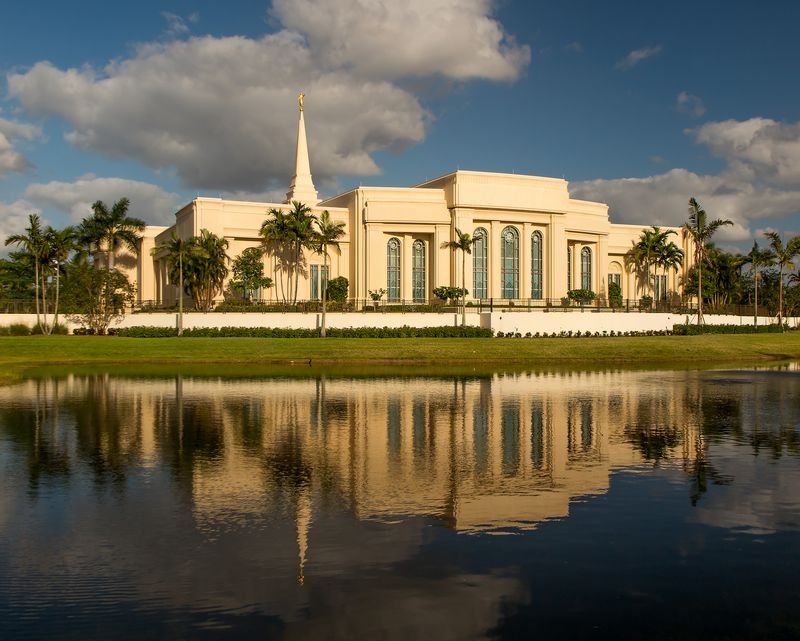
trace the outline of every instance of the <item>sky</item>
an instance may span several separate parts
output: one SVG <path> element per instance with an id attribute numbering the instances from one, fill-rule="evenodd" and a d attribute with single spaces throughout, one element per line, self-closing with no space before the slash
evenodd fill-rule
<path id="1" fill-rule="evenodd" d="M 686 220 L 688 197 L 696 197 L 711 217 L 733 220 L 716 237 L 723 248 L 746 250 L 769 229 L 789 237 L 800 233 L 800 69 L 800 3 L 772 1 L 511 0 L 184 0 L 117 3 L 95 0 L 4 0 L 0 5 L 0 238 L 22 230 L 33 211 L 56 227 L 81 221 L 96 199 L 111 203 L 124 196 L 131 200 L 130 213 L 152 224 L 171 224 L 175 210 L 198 195 L 281 203 L 293 172 L 298 92 L 303 90 L 312 174 L 322 197 L 360 185 L 410 186 L 461 168 L 567 178 L 572 197 L 609 203 L 612 222 L 679 226 Z"/>

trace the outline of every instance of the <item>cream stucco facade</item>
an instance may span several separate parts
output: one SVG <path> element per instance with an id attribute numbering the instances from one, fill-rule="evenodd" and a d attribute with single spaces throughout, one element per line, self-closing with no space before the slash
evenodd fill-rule
<path id="1" fill-rule="evenodd" d="M 572 199 L 566 180 L 533 176 L 460 170 L 412 187 L 359 187 L 319 202 L 311 177 L 303 113 L 301 109 L 298 130 L 295 173 L 285 203 L 248 202 L 198 197 L 178 211 L 172 227 L 149 227 L 145 232 L 135 274 L 140 301 L 173 306 L 179 289 L 168 281 L 166 260 L 152 257 L 150 249 L 167 241 L 173 232 L 186 239 L 206 229 L 229 240 L 228 256 L 235 258 L 246 248 L 261 245 L 259 231 L 271 208 L 289 209 L 293 200 L 309 205 L 316 216 L 326 209 L 334 221 L 343 222 L 346 232 L 337 249 L 330 251 L 329 279 L 344 275 L 349 281 L 349 299 L 369 300 L 371 291 L 388 290 L 383 300 L 423 303 L 432 300 L 434 287 L 462 285 L 462 255 L 442 245 L 456 238 L 458 229 L 477 239 L 466 259 L 464 281 L 471 300 L 506 299 L 545 304 L 562 299 L 570 289 L 589 288 L 605 299 L 610 278 L 619 282 L 624 299 L 638 299 L 654 286 L 625 265 L 625 254 L 642 233 L 643 226 L 611 224 L 606 204 Z M 319 296 L 323 261 L 321 256 L 307 250 L 301 262 L 298 300 L 315 299 Z M 659 274 L 659 292 L 679 293 L 690 261 L 687 257 L 681 270 Z M 264 256 L 265 274 L 279 283 L 281 266 L 278 259 L 268 253 Z M 260 300 L 271 301 L 282 299 L 278 287 L 260 292 Z M 690 258 L 691 254 L 677 229 L 673 239 Z"/>

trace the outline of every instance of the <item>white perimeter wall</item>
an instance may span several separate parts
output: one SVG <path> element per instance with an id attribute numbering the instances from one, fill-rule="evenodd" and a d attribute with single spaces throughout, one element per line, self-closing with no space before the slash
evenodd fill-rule
<path id="1" fill-rule="evenodd" d="M 466 312 L 467 324 L 492 328 L 495 332 L 544 333 L 552 334 L 564 331 L 616 332 L 672 329 L 673 325 L 687 322 L 687 316 L 674 314 L 623 312 L 618 313 L 573 310 L 553 312 L 502 312 L 484 313 Z M 184 328 L 205 327 L 236 327 L 319 328 L 322 315 L 315 313 L 185 313 Z M 327 326 L 337 328 L 357 327 L 448 326 L 460 324 L 460 314 L 446 313 L 327 313 Z M 158 327 L 176 327 L 176 314 L 129 314 L 119 323 L 111 327 L 153 326 Z M 752 324 L 753 316 L 713 315 L 705 314 L 706 324 Z M 0 327 L 18 323 L 34 326 L 36 319 L 35 314 L 0 314 Z M 800 316 L 786 319 L 790 327 L 800 327 Z M 761 326 L 772 323 L 774 319 L 762 317 L 757 320 Z M 62 317 L 60 321 L 72 328 L 80 326 Z M 689 322 L 696 322 L 696 316 L 689 316 Z"/>

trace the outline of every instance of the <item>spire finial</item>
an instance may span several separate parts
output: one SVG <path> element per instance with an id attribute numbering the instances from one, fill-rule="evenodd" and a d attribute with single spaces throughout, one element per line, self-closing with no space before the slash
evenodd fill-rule
<path id="1" fill-rule="evenodd" d="M 305 93 L 301 91 L 298 95 L 299 112 L 303 112 L 304 110 L 304 101 Z"/>

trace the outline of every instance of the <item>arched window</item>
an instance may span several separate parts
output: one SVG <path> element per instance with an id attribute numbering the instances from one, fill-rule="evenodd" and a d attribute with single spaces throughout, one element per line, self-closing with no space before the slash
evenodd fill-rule
<path id="1" fill-rule="evenodd" d="M 543 295 L 543 269 L 542 260 L 543 242 L 542 235 L 538 230 L 532 233 L 531 258 L 531 299 L 542 299 Z"/>
<path id="2" fill-rule="evenodd" d="M 396 238 L 391 238 L 387 244 L 387 301 L 400 301 L 400 241 Z"/>
<path id="3" fill-rule="evenodd" d="M 482 228 L 479 228 L 474 231 L 472 251 L 473 255 L 473 298 L 478 299 L 483 299 L 488 298 L 487 286 L 488 282 L 487 274 L 488 270 L 488 262 L 487 241 L 488 235 L 486 230 Z"/>
<path id="4" fill-rule="evenodd" d="M 519 261 L 519 235 L 517 230 L 513 226 L 508 226 L 503 230 L 501 238 L 501 280 L 502 298 L 513 299 L 518 297 Z"/>
<path id="5" fill-rule="evenodd" d="M 426 250 L 425 243 L 421 240 L 414 240 L 412 247 L 412 282 L 413 288 L 412 293 L 414 302 L 423 302 L 427 299 L 426 274 Z"/>
<path id="6" fill-rule="evenodd" d="M 581 251 L 581 289 L 591 290 L 592 276 L 592 253 L 590 247 L 584 247 Z"/>

